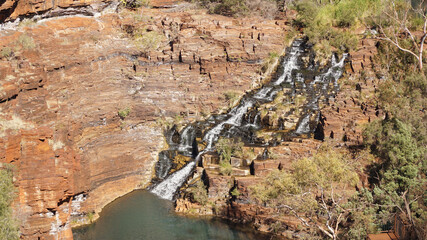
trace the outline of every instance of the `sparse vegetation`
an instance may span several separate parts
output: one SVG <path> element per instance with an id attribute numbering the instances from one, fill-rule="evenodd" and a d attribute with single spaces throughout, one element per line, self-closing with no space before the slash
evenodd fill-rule
<path id="1" fill-rule="evenodd" d="M 216 146 L 217 152 L 220 157 L 220 173 L 223 175 L 231 175 L 232 172 L 231 157 L 239 157 L 239 158 L 243 157 L 243 147 L 244 143 L 239 140 L 232 139 L 226 138 L 220 138 L 217 143 Z"/>
<path id="2" fill-rule="evenodd" d="M 184 117 L 179 114 L 176 114 L 173 118 L 171 117 L 160 117 L 156 120 L 156 124 L 160 127 L 165 130 L 171 129 L 174 126 L 176 126 L 179 131 L 183 127 L 187 121 L 185 121 Z"/>
<path id="3" fill-rule="evenodd" d="M 238 17 L 241 16 L 246 16 L 250 14 L 256 14 L 262 16 L 266 18 L 274 18 L 278 11 L 278 2 L 282 1 L 268 0 L 196 0 L 200 5 L 208 9 L 210 13 L 221 14 L 221 15 Z"/>
<path id="4" fill-rule="evenodd" d="M 31 27 L 35 25 L 36 23 L 37 22 L 33 19 L 26 19 L 22 20 L 19 24 L 20 29 L 21 28 L 26 27 Z"/>
<path id="5" fill-rule="evenodd" d="M 225 98 L 229 105 L 229 107 L 231 107 L 235 105 L 238 101 L 240 98 L 240 94 L 238 92 L 232 91 L 226 91 L 224 94 Z"/>
<path id="6" fill-rule="evenodd" d="M 240 196 L 241 193 L 240 192 L 237 188 L 234 188 L 230 193 L 233 197 L 236 197 Z"/>
<path id="7" fill-rule="evenodd" d="M 163 35 L 155 31 L 151 31 L 149 32 L 139 32 L 134 35 L 133 38 L 134 43 L 136 47 L 140 50 L 144 52 L 149 52 L 155 50 L 156 50 L 160 47 L 164 37 Z"/>
<path id="8" fill-rule="evenodd" d="M 6 166 L 3 164 L 0 169 L 0 239 L 6 239 L 15 240 L 19 239 L 19 229 L 17 224 L 12 214 L 11 204 L 15 196 L 15 188 L 13 184 L 13 179 L 12 168 L 7 165 Z"/>
<path id="9" fill-rule="evenodd" d="M 343 150 L 333 149 L 325 144 L 318 151 L 312 158 L 307 158 L 298 160 L 293 163 L 291 171 L 274 171 L 265 178 L 263 182 L 252 187 L 252 197 L 257 201 L 264 204 L 269 207 L 277 209 L 281 214 L 291 214 L 298 218 L 303 226 L 308 229 L 314 234 L 319 233 L 325 237 L 332 239 L 336 239 L 340 231 L 341 224 L 349 215 L 352 210 L 344 206 L 355 191 L 354 187 L 358 181 L 358 177 L 350 161 L 348 153 Z"/>
<path id="10" fill-rule="evenodd" d="M 131 109 L 128 107 L 125 108 L 118 111 L 118 113 L 119 117 L 123 120 L 131 113 Z"/>
<path id="11" fill-rule="evenodd" d="M 34 49 L 36 46 L 36 45 L 33 38 L 25 34 L 21 34 L 23 35 L 20 35 L 17 41 L 17 42 L 23 49 L 28 50 Z"/>
<path id="12" fill-rule="evenodd" d="M 86 216 L 89 223 L 93 223 L 95 215 L 95 213 L 93 212 L 88 212 Z"/>
<path id="13" fill-rule="evenodd" d="M 324 60 L 328 58 L 334 50 L 340 53 L 352 50 L 356 48 L 358 41 L 358 36 L 351 32 L 364 24 L 367 17 L 377 14 L 380 0 L 360 0 L 324 1 L 303 0 L 295 2 L 294 8 L 298 11 L 298 16 L 294 24 L 298 26 L 304 27 L 304 33 L 309 37 L 309 41 L 315 44 L 314 49 L 316 50 L 318 60 Z"/>
<path id="14" fill-rule="evenodd" d="M 192 201 L 196 202 L 204 206 L 205 205 L 206 205 L 208 201 L 208 197 L 207 190 L 205 186 L 202 181 L 197 181 L 194 185 L 188 188 L 187 190 L 190 194 Z"/>
<path id="15" fill-rule="evenodd" d="M 261 68 L 262 73 L 265 73 L 269 71 L 267 70 L 271 70 L 271 68 L 275 62 L 279 59 L 280 55 L 276 52 L 270 52 L 267 59 L 265 59 Z"/>
<path id="16" fill-rule="evenodd" d="M 148 7 L 150 6 L 150 0 L 120 0 L 120 2 L 124 7 L 131 8 Z"/>
<path id="17" fill-rule="evenodd" d="M 8 58 L 12 56 L 12 49 L 9 47 L 3 47 L 1 50 L 0 54 L 2 58 Z"/>
<path id="18" fill-rule="evenodd" d="M 219 170 L 221 175 L 223 175 L 227 176 L 231 175 L 232 171 L 232 166 L 230 162 L 225 160 L 220 160 L 219 167 L 220 167 Z"/>
<path id="19" fill-rule="evenodd" d="M 242 151 L 244 143 L 239 140 L 232 139 L 228 138 L 223 138 L 221 137 L 218 141 L 216 145 L 217 152 L 219 155 L 221 160 L 227 161 L 228 162 L 230 161 L 232 156 L 238 157 L 242 157 L 243 155 L 243 151 Z"/>

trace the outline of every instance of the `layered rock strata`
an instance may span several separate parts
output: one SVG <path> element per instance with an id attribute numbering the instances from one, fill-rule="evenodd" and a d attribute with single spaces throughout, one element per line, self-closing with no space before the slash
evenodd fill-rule
<path id="1" fill-rule="evenodd" d="M 145 187 L 151 179 L 158 152 L 164 147 L 162 123 L 165 117 L 189 119 L 196 119 L 227 105 L 223 93 L 229 91 L 242 92 L 258 85 L 261 81 L 258 71 L 263 60 L 272 52 L 281 52 L 284 47 L 284 37 L 287 29 L 286 20 L 265 20 L 256 18 L 238 19 L 209 15 L 200 10 L 186 10 L 182 8 L 168 8 L 144 9 L 137 12 L 106 13 L 96 17 L 73 16 L 65 18 L 57 18 L 23 24 L 14 30 L 1 31 L 0 36 L 0 49 L 2 53 L 0 61 L 0 162 L 16 165 L 15 181 L 18 191 L 14 206 L 15 214 L 19 219 L 23 239 L 71 239 L 71 226 L 81 221 L 90 220 L 109 202 L 135 189 Z M 45 10 L 54 7 L 89 4 L 96 1 L 6 1 L 1 6 L 2 13 L 9 11 L 8 19 L 33 13 L 35 6 Z M 146 32 L 155 32 L 159 37 L 154 46 L 148 49 L 138 43 L 127 30 L 142 29 Z M 12 12 L 8 7 L 12 2 L 17 6 Z"/>
<path id="2" fill-rule="evenodd" d="M 275 210 L 258 204 L 251 197 L 251 187 L 262 181 L 270 172 L 277 169 L 282 170 L 290 169 L 292 161 L 312 156 L 316 152 L 322 141 L 330 141 L 333 146 L 348 146 L 354 149 L 360 147 L 363 143 L 362 131 L 365 125 L 370 122 L 384 117 L 383 113 L 376 109 L 375 102 L 375 93 L 378 80 L 375 76 L 374 67 L 377 41 L 370 39 L 361 39 L 358 51 L 349 53 L 349 60 L 347 64 L 347 70 L 340 82 L 340 91 L 322 104 L 320 119 L 316 130 L 312 136 L 317 139 L 300 139 L 296 138 L 283 142 L 278 146 L 269 148 L 267 152 L 274 152 L 274 157 L 264 156 L 267 149 L 262 148 L 244 149 L 244 152 L 253 151 L 255 157 L 251 159 L 231 159 L 233 169 L 230 176 L 222 176 L 219 170 L 219 156 L 212 154 L 203 156 L 202 162 L 203 168 L 197 169 L 204 174 L 195 175 L 193 183 L 199 176 L 207 188 L 208 198 L 208 204 L 203 206 L 192 200 L 191 194 L 184 194 L 177 202 L 175 211 L 192 214 L 211 214 L 237 222 L 249 224 L 261 231 L 273 233 L 275 223 L 280 222 L 283 229 L 277 234 L 286 239 L 292 239 L 308 237 L 299 229 L 303 228 L 297 218 L 290 216 L 279 216 Z M 359 187 L 366 186 L 368 176 L 362 171 L 358 173 L 360 178 Z"/>

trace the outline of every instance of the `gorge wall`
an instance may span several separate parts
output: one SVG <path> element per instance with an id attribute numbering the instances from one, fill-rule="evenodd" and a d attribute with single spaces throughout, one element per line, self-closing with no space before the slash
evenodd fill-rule
<path id="1" fill-rule="evenodd" d="M 36 22 L 26 21 L 12 29 L 2 29 L 0 33 L 0 49 L 2 53 L 0 61 L 0 163 L 12 163 L 15 167 L 14 182 L 18 189 L 14 207 L 14 214 L 18 218 L 23 239 L 72 239 L 71 226 L 82 219 L 89 219 L 92 212 L 98 213 L 107 203 L 135 189 L 145 187 L 151 179 L 158 152 L 164 148 L 162 125 L 165 117 L 193 120 L 204 114 L 217 111 L 227 104 L 223 94 L 228 91 L 242 92 L 260 85 L 259 69 L 262 62 L 271 52 L 281 52 L 285 45 L 284 40 L 288 26 L 287 19 L 267 20 L 256 18 L 236 19 L 207 14 L 202 10 L 193 9 L 189 4 L 170 1 L 151 1 L 158 8 L 144 9 L 137 12 L 123 11 L 118 14 L 113 11 L 105 11 L 97 17 L 74 16 L 51 18 Z M 0 5 L 0 21 L 13 20 L 20 16 L 30 16 L 50 10 L 72 7 L 97 9 L 110 1 L 15 1 L 5 0 Z M 142 50 L 129 34 L 129 29 L 140 29 L 157 33 L 160 37 L 155 48 Z M 118 111 L 127 109 L 131 112 L 126 116 L 119 116 Z M 174 8 L 161 8 L 172 4 Z"/>
<path id="2" fill-rule="evenodd" d="M 80 0 L 76 1 L 72 0 L 55 0 L 51 1 L 37 0 L 4 0 L 0 5 L 0 22 L 9 21 L 14 20 L 19 17 L 26 17 L 44 13 L 50 11 L 55 10 L 59 16 L 62 8 L 62 13 L 67 12 L 65 9 L 70 8 L 75 8 L 74 12 L 88 12 L 91 10 L 97 11 L 103 8 L 109 3 L 114 2 L 111 0 Z"/>

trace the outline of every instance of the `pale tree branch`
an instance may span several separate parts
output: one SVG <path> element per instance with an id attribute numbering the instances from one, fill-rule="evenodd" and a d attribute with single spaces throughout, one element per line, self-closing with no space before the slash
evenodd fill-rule
<path id="1" fill-rule="evenodd" d="M 377 37 L 377 39 L 384 40 L 389 42 L 395 46 L 402 51 L 406 52 L 412 55 L 418 59 L 416 60 L 419 60 L 419 56 L 413 52 L 400 46 L 400 44 L 399 43 L 394 41 L 387 37 Z"/>
<path id="2" fill-rule="evenodd" d="M 384 10 L 383 15 L 387 18 L 392 22 L 392 26 L 388 28 L 388 33 L 384 28 L 382 23 L 377 23 L 378 27 L 379 27 L 381 36 L 377 36 L 376 39 L 386 41 L 390 43 L 402 51 L 410 54 L 416 58 L 418 63 L 418 67 L 421 71 L 423 68 L 423 54 L 424 42 L 427 37 L 427 18 L 426 13 L 423 9 L 421 4 L 425 1 L 421 1 L 418 9 L 414 9 L 410 4 L 404 6 L 400 9 L 396 6 L 395 1 L 391 1 L 391 5 L 388 10 Z M 409 28 L 411 12 L 417 13 L 424 18 L 423 35 L 418 39 L 414 34 Z M 403 47 L 400 41 L 405 37 L 410 39 L 412 47 L 410 48 Z"/>

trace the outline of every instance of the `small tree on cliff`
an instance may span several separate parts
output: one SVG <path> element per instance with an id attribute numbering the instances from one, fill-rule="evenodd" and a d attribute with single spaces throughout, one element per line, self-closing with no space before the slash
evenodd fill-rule
<path id="1" fill-rule="evenodd" d="M 423 70 L 423 53 L 424 45 L 427 35 L 427 18 L 424 0 L 421 0 L 419 4 L 415 7 L 411 4 L 411 1 L 401 0 L 383 0 L 383 11 L 378 17 L 374 18 L 375 25 L 377 26 L 380 34 L 377 39 L 388 42 L 396 47 L 400 50 L 414 56 L 417 61 L 418 69 Z"/>
<path id="2" fill-rule="evenodd" d="M 334 150 L 326 145 L 322 145 L 317 154 L 311 158 L 307 158 L 299 160 L 293 163 L 291 171 L 275 171 L 268 175 L 264 181 L 252 188 L 252 196 L 257 202 L 262 203 L 269 207 L 277 209 L 279 214 L 293 215 L 300 220 L 301 224 L 314 232 L 319 232 L 323 235 L 331 239 L 337 239 L 341 225 L 349 215 L 352 209 L 347 206 L 347 201 L 354 192 L 354 187 L 358 181 L 358 177 L 355 170 L 345 152 Z"/>

